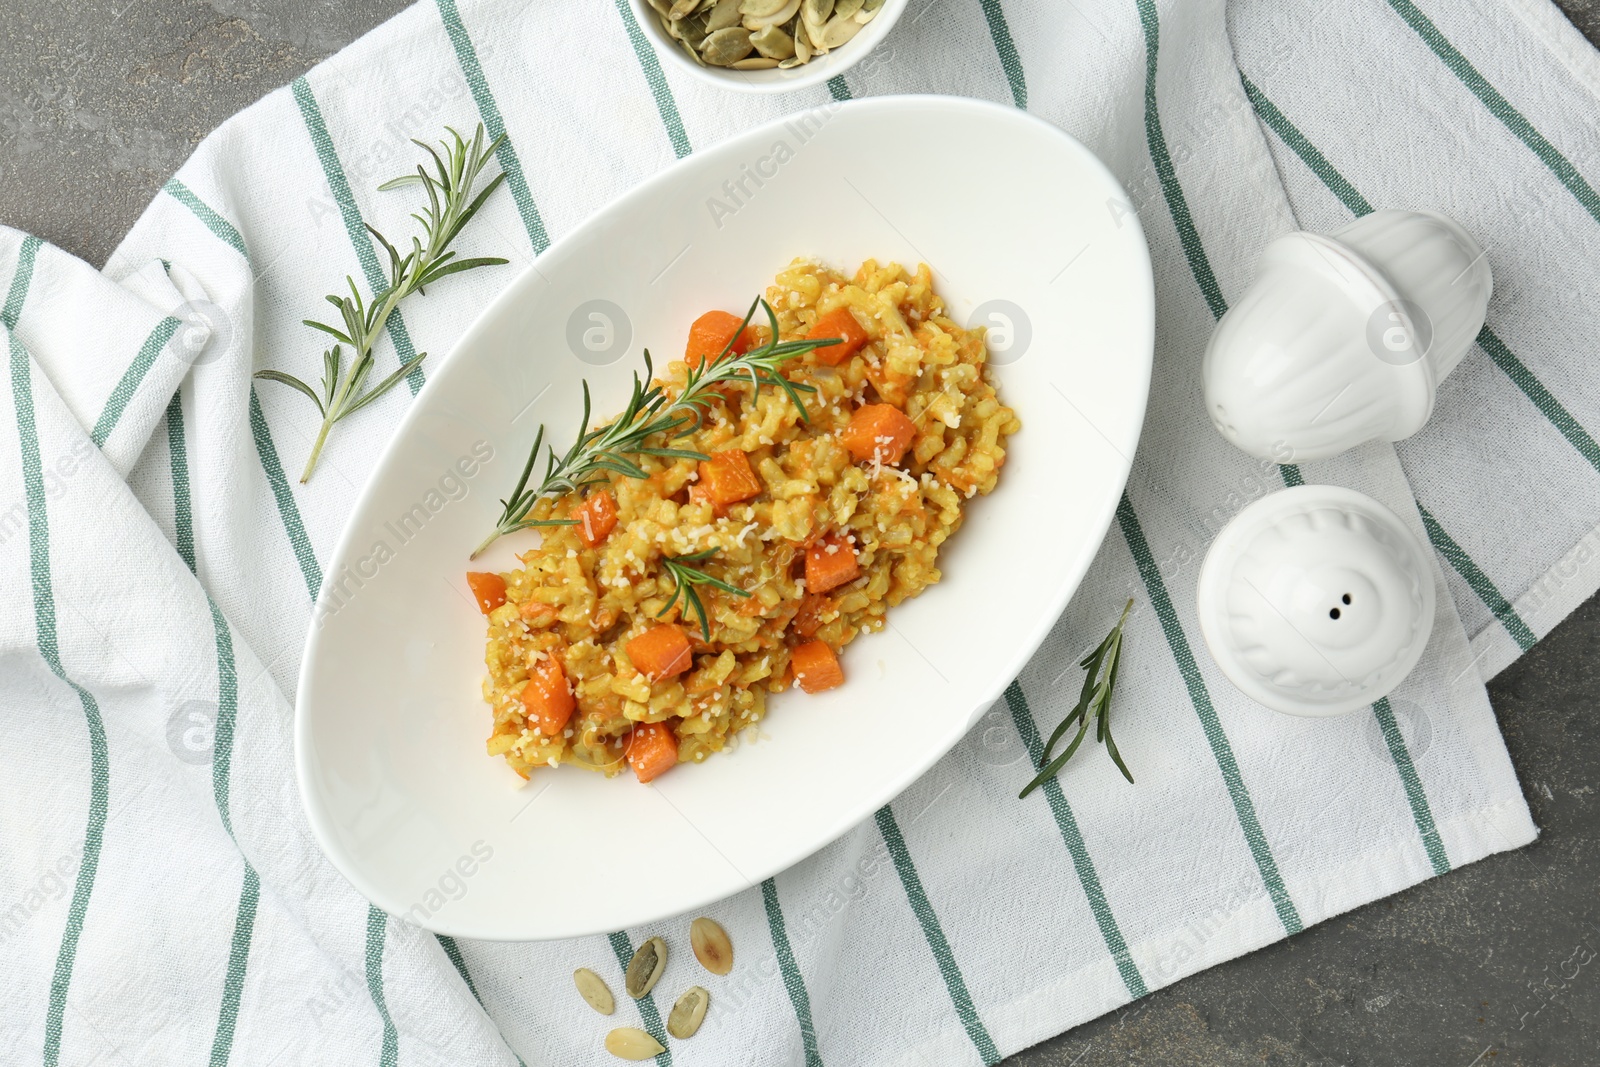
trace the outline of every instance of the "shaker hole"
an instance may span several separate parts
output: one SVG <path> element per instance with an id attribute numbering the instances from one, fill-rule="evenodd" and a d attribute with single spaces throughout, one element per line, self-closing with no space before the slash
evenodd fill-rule
<path id="1" fill-rule="evenodd" d="M 1342 596 L 1342 603 L 1349 606 L 1352 602 L 1352 598 L 1350 594 L 1347 593 Z"/>
<path id="2" fill-rule="evenodd" d="M 1338 608 L 1331 609 L 1329 614 L 1331 619 L 1338 620 L 1341 614 Z"/>

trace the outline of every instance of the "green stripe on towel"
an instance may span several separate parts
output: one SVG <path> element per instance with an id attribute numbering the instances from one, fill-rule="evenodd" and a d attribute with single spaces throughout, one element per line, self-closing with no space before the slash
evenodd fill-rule
<path id="1" fill-rule="evenodd" d="M 6 299 L 0 310 L 0 324 L 8 331 L 15 331 L 31 282 L 36 263 L 37 253 L 43 242 L 37 237 L 29 236 L 24 238 L 19 248 L 18 258 Z"/>
<path id="2" fill-rule="evenodd" d="M 210 1061 L 211 1067 L 223 1067 L 230 1060 L 249 959 L 260 892 L 259 878 L 249 861 L 245 859 L 242 884 Z M 215 634 L 218 675 L 218 701 L 213 750 L 213 784 L 215 801 L 225 828 L 233 838 L 230 801 L 231 762 L 237 707 L 237 674 L 230 631 L 215 603 L 207 597 Z M 166 411 L 170 471 L 174 500 L 175 543 L 179 553 L 192 573 L 196 571 L 186 439 L 180 393 L 174 395 Z"/>
<path id="3" fill-rule="evenodd" d="M 835 75 L 826 83 L 833 100 L 840 102 L 848 101 L 854 98 L 843 75 Z"/>
<path id="4" fill-rule="evenodd" d="M 1019 109 L 1026 110 L 1028 98 L 1024 71 L 999 0 L 980 0 L 993 44 L 1008 82 L 1014 104 Z"/>
<path id="5" fill-rule="evenodd" d="M 234 830 L 231 818 L 231 763 L 235 742 L 238 684 L 231 634 L 219 608 L 207 597 L 214 628 L 219 676 L 219 693 L 212 762 L 214 798 L 225 828 L 232 838 Z M 210 1062 L 211 1067 L 224 1067 L 231 1054 L 245 977 L 247 973 L 260 888 L 257 872 L 246 858 L 218 1021 Z"/>
<path id="6" fill-rule="evenodd" d="M 380 1067 L 396 1067 L 398 1060 L 398 1034 L 387 1005 L 384 991 L 383 960 L 387 928 L 387 915 L 373 905 L 369 904 L 366 927 L 365 974 L 368 991 L 382 1023 L 382 1041 L 380 1053 Z"/>
<path id="7" fill-rule="evenodd" d="M 974 1006 L 961 971 L 925 891 L 889 804 L 875 812 L 875 820 L 888 848 L 910 904 L 933 954 L 959 1018 L 984 1063 L 991 1066 L 998 1063 L 1001 1057 Z"/>
<path id="8" fill-rule="evenodd" d="M 1117 509 L 1117 518 L 1149 596 L 1231 798 L 1240 827 L 1286 933 L 1294 934 L 1304 927 L 1279 872 L 1234 755 L 1165 586 L 1130 500 L 1124 493 Z"/>
<path id="9" fill-rule="evenodd" d="M 484 1007 L 482 998 L 472 978 L 458 944 L 454 938 L 447 935 L 436 934 L 435 937 L 451 963 L 480 1007 Z M 506 1042 L 507 1048 L 521 1067 L 526 1067 L 524 1060 Z"/>
<path id="10" fill-rule="evenodd" d="M 1304 926 L 1283 882 L 1226 737 L 1129 498 L 1124 493 L 1117 510 L 1118 520 L 1139 570 L 1231 798 L 1243 834 L 1283 926 L 1292 935 Z M 1190 270 L 1214 317 L 1220 318 L 1228 309 L 1195 226 L 1168 150 L 1159 114 L 1157 87 L 1160 27 L 1155 0 L 1136 0 L 1146 45 L 1145 126 L 1150 154 Z M 1288 464 L 1280 470 L 1286 485 L 1303 482 L 1298 468 Z"/>
<path id="11" fill-rule="evenodd" d="M 252 384 L 250 399 L 250 420 L 253 438 L 262 465 L 275 499 L 282 523 L 308 588 L 309 595 L 314 602 L 321 584 L 321 574 L 259 402 L 258 396 Z M 226 220 L 180 185 L 181 195 L 171 187 L 178 184 L 174 179 L 168 183 L 167 191 L 185 204 L 214 235 L 239 251 L 249 266 L 249 259 L 237 230 Z"/>
<path id="12" fill-rule="evenodd" d="M 233 225 L 203 202 L 177 178 L 171 178 L 162 190 L 188 207 L 209 231 L 236 250 L 248 263 L 249 255 L 241 234 Z"/>
<path id="13" fill-rule="evenodd" d="M 389 279 L 379 261 L 372 238 L 367 230 L 320 110 L 306 78 L 302 76 L 292 82 L 291 88 L 330 189 L 343 219 L 350 242 L 360 264 L 371 293 L 378 294 L 388 289 Z M 416 354 L 399 308 L 390 311 L 385 326 L 395 346 L 398 362 L 402 365 L 411 361 Z M 413 396 L 419 391 L 426 379 L 419 365 L 407 375 L 407 384 Z"/>
<path id="14" fill-rule="evenodd" d="M 158 323 L 141 347 L 138 353 L 108 397 L 106 404 L 91 433 L 91 438 L 97 447 L 103 447 L 159 353 L 182 324 L 178 319 L 169 316 Z"/>
<path id="15" fill-rule="evenodd" d="M 1281 138 L 1342 203 L 1358 217 L 1374 212 L 1374 206 L 1335 169 L 1323 154 L 1305 137 L 1252 81 L 1241 73 L 1241 81 L 1247 96 L 1260 119 Z"/>
<path id="16" fill-rule="evenodd" d="M 250 952 L 260 891 L 259 877 L 251 865 L 246 861 L 226 975 L 224 981 L 223 996 L 209 1062 L 210 1067 L 225 1067 L 231 1056 L 237 1025 L 237 1019 Z"/>
<path id="17" fill-rule="evenodd" d="M 822 1067 L 808 993 L 797 965 L 787 933 L 774 879 L 769 877 L 761 883 L 763 902 L 783 981 L 794 1009 L 802 1041 L 806 1067 Z"/>
<path id="18" fill-rule="evenodd" d="M 1072 860 L 1079 880 L 1101 934 L 1131 997 L 1137 999 L 1147 995 L 1148 989 L 1131 955 L 1107 900 L 1094 865 L 1057 777 L 1045 780 L 1043 791 Z M 1034 770 L 1043 770 L 1043 743 L 1019 681 L 1014 680 L 1005 690 L 1005 698 Z"/>
<path id="19" fill-rule="evenodd" d="M 1430 541 L 1435 549 L 1461 576 L 1500 622 L 1522 651 L 1530 649 L 1538 639 L 1517 612 L 1488 577 L 1439 523 L 1435 517 L 1419 503 L 1418 508 Z"/>
<path id="20" fill-rule="evenodd" d="M 671 1067 L 672 1058 L 668 1037 L 663 1027 L 652 993 L 648 993 L 635 1001 L 645 1028 L 665 1049 L 655 1057 L 658 1067 Z M 620 968 L 625 972 L 634 952 L 634 948 L 625 932 L 619 931 L 609 934 L 608 939 Z"/>
<path id="21" fill-rule="evenodd" d="M 181 392 L 174 394 L 165 413 L 169 452 L 169 461 L 174 499 L 174 537 L 176 549 L 191 571 L 196 572 L 192 509 L 181 396 Z"/>
<path id="22" fill-rule="evenodd" d="M 252 433 L 258 454 L 277 504 L 281 520 L 294 552 L 310 597 L 314 603 L 322 582 L 322 574 L 302 522 L 290 487 L 274 445 L 255 389 L 252 384 L 249 401 L 249 414 Z"/>
<path id="23" fill-rule="evenodd" d="M 1600 223 L 1600 197 L 1572 163 L 1550 142 L 1501 94 L 1482 75 L 1473 65 L 1410 0 L 1388 0 L 1390 6 L 1474 95 L 1538 158 L 1596 221 Z"/>
<path id="24" fill-rule="evenodd" d="M 1386 696 L 1375 703 L 1373 709 L 1391 755 L 1398 771 L 1426 852 L 1436 875 L 1448 873 L 1451 867 L 1437 830 L 1428 800 L 1401 733 L 1389 700 Z"/>
<path id="25" fill-rule="evenodd" d="M 31 382 L 30 356 L 13 333 L 32 280 L 35 259 L 42 241 L 30 235 L 22 243 L 17 266 L 0 318 L 8 333 L 9 367 L 28 516 L 30 563 L 37 648 L 52 673 L 73 689 L 83 710 L 89 742 L 91 775 L 83 852 L 60 943 L 48 999 L 42 1059 L 46 1067 L 58 1066 L 66 1002 L 78 946 L 98 872 L 109 803 L 109 752 L 100 710 L 93 696 L 66 676 L 59 654 L 55 600 L 50 559 L 50 532 Z"/>
<path id="26" fill-rule="evenodd" d="M 1580 455 L 1600 472 L 1600 447 L 1592 436 L 1500 338 L 1485 325 L 1476 339 L 1479 345 Z"/>
<path id="27" fill-rule="evenodd" d="M 476 1001 L 482 1006 L 482 999 L 469 972 L 459 947 L 454 938 L 446 935 L 436 935 L 436 938 L 447 957 Z"/>
<path id="28" fill-rule="evenodd" d="M 506 133 L 504 121 L 485 77 L 476 51 L 461 19 L 454 0 L 438 0 L 437 5 L 441 18 L 456 54 L 458 64 L 471 91 L 487 134 L 491 140 Z M 549 245 L 549 240 L 540 214 L 534 201 L 512 139 L 508 135 L 495 154 L 503 172 L 535 255 L 542 254 Z"/>
<path id="29" fill-rule="evenodd" d="M 683 125 L 679 111 L 656 54 L 639 27 L 627 0 L 616 0 L 616 6 L 648 85 L 654 97 L 659 114 L 677 158 L 682 159 L 693 151 Z"/>
<path id="30" fill-rule="evenodd" d="M 1136 0 L 1146 43 L 1146 65 L 1144 115 L 1149 151 L 1190 269 L 1215 318 L 1221 318 L 1227 307 L 1195 226 L 1168 150 L 1159 113 L 1157 97 L 1157 76 L 1159 49 L 1159 17 L 1154 0 Z"/>

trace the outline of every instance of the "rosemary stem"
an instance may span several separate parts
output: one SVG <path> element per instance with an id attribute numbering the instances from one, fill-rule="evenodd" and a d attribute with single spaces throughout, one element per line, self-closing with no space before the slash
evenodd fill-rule
<path id="1" fill-rule="evenodd" d="M 319 459 L 320 453 L 334 422 L 335 417 L 331 409 L 324 419 L 319 432 L 314 442 L 300 480 L 300 484 L 306 484 L 311 476 Z"/>
<path id="2" fill-rule="evenodd" d="M 502 531 L 497 527 L 494 531 L 489 534 L 473 551 L 469 557 L 469 560 L 474 560 L 490 547 L 501 535 Z"/>

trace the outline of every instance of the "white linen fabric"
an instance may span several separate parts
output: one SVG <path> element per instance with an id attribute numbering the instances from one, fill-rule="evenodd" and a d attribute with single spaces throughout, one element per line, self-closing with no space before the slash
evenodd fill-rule
<path id="1" fill-rule="evenodd" d="M 916 91 L 972 95 L 1022 106 L 1081 139 L 1118 173 L 1151 242 L 1158 301 L 1158 341 L 1149 416 L 1125 497 L 1092 571 L 1039 654 L 972 733 L 909 791 L 820 854 L 712 908 L 737 946 L 732 975 L 697 978 L 714 996 L 702 1034 L 669 1045 L 661 1064 L 987 1064 L 1182 977 L 1536 835 L 1480 680 L 1511 661 L 1600 585 L 1600 388 L 1586 372 L 1600 263 L 1599 60 L 1545 0 L 915 0 L 881 49 L 826 88 L 772 99 L 727 94 L 661 68 L 624 3 L 424 0 L 215 131 L 155 201 L 102 272 L 15 230 L 0 230 L 6 384 L 0 391 L 0 946 L 0 1041 L 14 1063 L 592 1064 L 610 1025 L 660 1026 L 679 979 L 602 1020 L 577 999 L 569 974 L 588 965 L 621 991 L 620 964 L 640 939 L 659 932 L 687 960 L 687 920 L 547 945 L 453 942 L 381 914 L 337 876 L 311 840 L 293 782 L 290 701 L 314 599 L 354 493 L 414 393 L 402 386 L 341 427 L 308 486 L 293 481 L 315 431 L 305 399 L 250 375 L 264 366 L 316 376 L 319 337 L 300 323 L 347 274 L 372 285 L 379 259 L 362 223 L 406 234 L 409 197 L 375 192 L 447 124 L 510 134 L 498 158 L 509 179 L 461 238 L 462 253 L 507 255 L 515 265 L 448 279 L 403 307 L 375 352 L 382 369 L 425 349 L 434 365 L 512 273 L 610 199 L 692 151 L 783 113 L 853 96 Z M 1199 361 L 1214 321 L 1248 285 L 1265 242 L 1294 227 L 1327 228 L 1386 206 L 1441 208 L 1483 240 L 1497 277 L 1489 324 L 1417 437 L 1294 468 L 1252 461 L 1213 432 L 1199 406 Z M 1440 612 L 1425 659 L 1399 691 L 1367 712 L 1322 721 L 1283 718 L 1234 692 L 1200 645 L 1193 604 L 1198 565 L 1214 533 L 1248 502 L 1300 479 L 1348 485 L 1382 499 L 1437 548 Z M 1079 656 L 1103 635 L 1133 595 L 1115 720 L 1132 787 L 1098 750 L 1081 753 L 1055 783 L 1018 802 L 1045 733 L 1076 699 Z"/>

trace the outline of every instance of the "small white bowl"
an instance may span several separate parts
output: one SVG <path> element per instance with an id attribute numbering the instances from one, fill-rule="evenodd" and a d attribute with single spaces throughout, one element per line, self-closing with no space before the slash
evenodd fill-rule
<path id="1" fill-rule="evenodd" d="M 746 71 L 700 66 L 687 56 L 679 45 L 663 29 L 654 10 L 646 0 L 629 0 L 634 16 L 662 62 L 716 87 L 733 91 L 761 94 L 785 93 L 817 86 L 855 66 L 887 36 L 907 6 L 907 0 L 886 0 L 878 14 L 849 41 L 833 51 L 793 68 Z"/>

